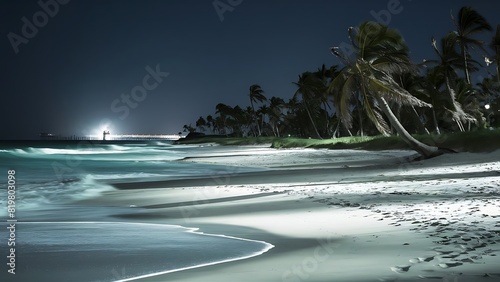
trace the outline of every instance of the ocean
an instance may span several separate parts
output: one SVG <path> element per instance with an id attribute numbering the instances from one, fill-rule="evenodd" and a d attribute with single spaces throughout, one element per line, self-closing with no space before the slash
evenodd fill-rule
<path id="1" fill-rule="evenodd" d="M 173 145 L 169 142 L 152 141 L 146 142 L 80 142 L 17 142 L 3 143 L 0 149 L 0 171 L 5 175 L 0 196 L 0 227 L 3 235 L 0 241 L 0 252 L 5 261 L 0 268 L 0 281 L 131 281 L 138 278 L 251 257 L 262 253 L 273 247 L 269 243 L 215 234 L 205 234 L 193 229 L 175 225 L 135 222 L 116 220 L 109 215 L 119 213 L 125 208 L 128 214 L 133 208 L 91 207 L 75 204 L 80 200 L 91 198 L 115 189 L 111 184 L 212 176 L 223 174 L 235 174 L 259 169 L 217 165 L 199 164 L 180 161 L 189 156 L 208 154 L 215 149 L 210 146 Z M 9 219 L 15 219 L 15 274 L 8 273 L 10 248 L 8 244 L 9 232 L 4 233 L 12 223 Z M 8 212 L 8 193 L 7 188 L 9 171 L 15 171 L 15 217 L 11 218 Z"/>

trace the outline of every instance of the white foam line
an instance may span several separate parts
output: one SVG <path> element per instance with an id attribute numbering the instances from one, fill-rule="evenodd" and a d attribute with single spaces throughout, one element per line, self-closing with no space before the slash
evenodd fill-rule
<path id="1" fill-rule="evenodd" d="M 218 261 L 202 264 L 181 268 L 147 274 L 129 278 L 118 280 L 113 281 L 115 282 L 123 282 L 146 278 L 170 273 L 213 265 L 229 262 L 247 259 L 253 257 L 263 254 L 276 246 L 271 244 L 264 241 L 255 240 L 224 235 L 220 234 L 209 234 L 202 232 L 198 231 L 200 228 L 188 228 L 183 226 L 177 225 L 158 224 L 152 223 L 119 222 L 23 222 L 18 222 L 18 223 L 57 224 L 123 224 L 146 225 L 150 225 L 168 227 L 175 227 L 179 228 L 186 229 L 186 232 L 194 233 L 199 234 L 205 236 L 218 237 L 237 240 L 251 242 L 263 243 L 266 247 L 262 251 L 250 254 L 246 256 L 235 258 Z"/>
<path id="2" fill-rule="evenodd" d="M 270 249 L 274 247 L 274 245 L 264 242 L 262 243 L 264 243 L 268 245 L 269 246 L 262 251 L 246 256 L 237 258 L 218 261 L 202 264 L 176 269 L 160 272 L 148 274 L 121 280 L 117 280 L 114 282 L 123 282 L 146 278 L 175 272 L 192 269 L 197 268 L 229 262 L 235 261 L 242 260 L 260 255 L 266 252 Z M 212 234 L 204 234 L 209 236 Z M 261 242 L 263 241 L 254 241 L 257 242 Z M 236 237 L 228 237 L 230 238 L 234 238 Z M 237 239 L 241 239 L 242 238 L 235 238 Z"/>

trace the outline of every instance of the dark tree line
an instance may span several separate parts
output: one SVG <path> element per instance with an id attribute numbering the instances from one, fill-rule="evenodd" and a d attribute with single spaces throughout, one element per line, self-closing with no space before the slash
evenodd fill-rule
<path id="1" fill-rule="evenodd" d="M 346 37 L 351 44 L 351 49 L 331 47 L 332 54 L 338 58 L 338 65 L 320 67 L 316 70 L 303 72 L 294 83 L 298 89 L 288 101 L 278 97 L 267 97 L 265 91 L 257 84 L 251 85 L 247 93 L 250 105 L 245 107 L 216 104 L 214 115 L 199 118 L 194 125 L 185 125 L 183 130 L 237 136 L 290 136 L 320 138 L 332 138 L 355 135 L 398 134 L 412 147 L 424 155 L 432 155 L 436 149 L 414 140 L 411 134 L 417 133 L 424 134 L 474 130 L 499 125 L 500 95 L 500 24 L 495 30 L 478 12 L 469 7 L 462 7 L 456 17 L 452 16 L 455 29 L 438 39 L 432 38 L 428 44 L 435 52 L 435 57 L 418 64 L 411 61 L 409 49 L 399 31 L 375 22 L 365 22 L 355 28 L 348 28 Z M 491 42 L 483 42 L 476 36 L 491 33 Z M 488 75 L 472 80 L 472 74 L 480 72 Z"/>

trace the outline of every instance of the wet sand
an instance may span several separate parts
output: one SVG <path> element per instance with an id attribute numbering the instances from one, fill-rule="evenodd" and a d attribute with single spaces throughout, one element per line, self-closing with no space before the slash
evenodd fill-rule
<path id="1" fill-rule="evenodd" d="M 297 150 L 276 150 L 259 147 L 228 147 L 203 156 L 191 156 L 184 161 L 267 168 L 267 171 L 238 174 L 228 172 L 203 178 L 119 184 L 116 191 L 110 191 L 95 199 L 83 201 L 84 205 L 120 207 L 130 210 L 116 215 L 117 219 L 129 221 L 174 224 L 196 228 L 203 232 L 227 235 L 267 242 L 276 246 L 264 254 L 249 259 L 209 266 L 142 279 L 139 281 L 447 281 L 497 281 L 500 277 L 499 265 L 500 219 L 500 151 L 486 154 L 461 153 L 444 155 L 430 160 L 410 162 L 413 152 L 397 151 L 381 153 L 365 152 L 348 153 L 356 157 L 349 160 L 335 157 L 335 151 Z"/>

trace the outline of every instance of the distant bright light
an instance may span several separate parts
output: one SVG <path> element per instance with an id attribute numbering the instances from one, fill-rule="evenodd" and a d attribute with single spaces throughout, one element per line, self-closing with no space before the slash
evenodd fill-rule
<path id="1" fill-rule="evenodd" d="M 92 132 L 91 137 L 95 139 L 101 140 L 103 137 L 103 132 L 108 132 L 111 134 L 107 134 L 106 139 L 108 140 L 112 140 L 112 133 L 116 130 L 108 123 L 101 123 L 100 125 L 96 126 L 96 127 Z"/>
<path id="2" fill-rule="evenodd" d="M 488 104 L 487 104 L 484 106 L 486 110 L 489 110 L 490 109 L 490 105 Z"/>

